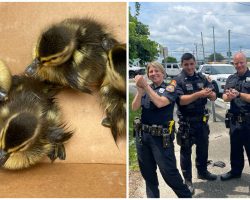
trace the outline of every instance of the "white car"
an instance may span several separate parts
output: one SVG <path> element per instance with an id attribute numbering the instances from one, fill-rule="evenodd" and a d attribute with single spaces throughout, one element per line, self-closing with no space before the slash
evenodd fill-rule
<path id="1" fill-rule="evenodd" d="M 234 66 L 230 64 L 203 64 L 205 65 L 200 65 L 198 72 L 200 72 L 202 73 L 211 80 L 217 94 L 219 97 L 224 91 L 224 87 L 227 79 L 230 75 L 235 73 L 236 71 Z"/>
<path id="2" fill-rule="evenodd" d="M 172 78 L 176 76 L 181 72 L 181 68 L 179 63 L 166 63 L 162 65 L 164 66 L 166 71 L 166 75 L 167 77 L 171 77 Z"/>

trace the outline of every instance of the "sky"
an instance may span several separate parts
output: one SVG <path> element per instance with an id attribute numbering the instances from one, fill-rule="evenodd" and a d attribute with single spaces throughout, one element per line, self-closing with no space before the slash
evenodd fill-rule
<path id="1" fill-rule="evenodd" d="M 175 57 L 179 61 L 182 54 L 186 52 L 194 53 L 195 57 L 199 59 L 203 59 L 203 52 L 201 36 L 202 31 L 205 56 L 206 57 L 212 54 L 214 49 L 213 42 L 213 28 L 214 26 L 215 44 L 215 52 L 220 53 L 226 58 L 229 47 L 228 30 L 230 30 L 230 45 L 232 54 L 241 50 L 250 58 L 250 2 L 201 2 L 175 2 L 140 2 L 141 5 L 138 20 L 149 26 L 150 35 L 150 39 L 157 42 L 163 46 L 168 48 L 168 55 Z M 131 13 L 134 17 L 135 11 L 135 3 L 130 3 Z M 197 54 L 196 51 L 196 45 L 197 47 Z"/>

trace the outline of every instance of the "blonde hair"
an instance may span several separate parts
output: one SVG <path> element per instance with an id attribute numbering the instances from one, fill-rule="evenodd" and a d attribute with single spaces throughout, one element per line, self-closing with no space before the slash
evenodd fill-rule
<path id="1" fill-rule="evenodd" d="M 153 67 L 159 70 L 164 74 L 164 79 L 166 75 L 166 72 L 163 66 L 163 65 L 156 61 L 154 61 L 147 64 L 147 75 L 149 78 L 149 71 L 150 67 Z"/>

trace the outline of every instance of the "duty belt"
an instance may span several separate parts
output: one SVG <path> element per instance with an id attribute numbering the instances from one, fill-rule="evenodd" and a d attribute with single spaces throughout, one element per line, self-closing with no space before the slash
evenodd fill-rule
<path id="1" fill-rule="evenodd" d="M 229 116 L 230 120 L 239 122 L 240 123 L 248 121 L 250 121 L 250 113 L 246 113 L 242 114 L 243 113 L 237 114 L 229 113 Z"/>
<path id="2" fill-rule="evenodd" d="M 168 134 L 168 128 L 163 128 L 163 126 L 161 125 L 155 125 L 149 126 L 151 125 L 142 124 L 142 131 L 146 133 L 148 133 L 154 136 L 162 136 L 164 134 Z"/>

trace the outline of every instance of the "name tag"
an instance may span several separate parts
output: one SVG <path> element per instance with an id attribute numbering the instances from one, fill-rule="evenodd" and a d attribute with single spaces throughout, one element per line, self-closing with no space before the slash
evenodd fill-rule
<path id="1" fill-rule="evenodd" d="M 250 77 L 246 77 L 246 82 L 250 82 Z"/>

